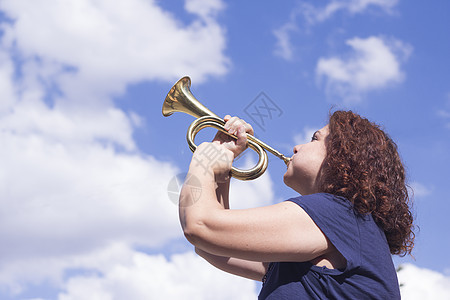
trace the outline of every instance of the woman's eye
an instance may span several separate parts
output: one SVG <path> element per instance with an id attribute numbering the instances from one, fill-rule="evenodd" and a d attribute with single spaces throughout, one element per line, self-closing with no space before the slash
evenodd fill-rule
<path id="1" fill-rule="evenodd" d="M 311 139 L 311 142 L 317 140 L 317 136 L 315 135 L 313 135 Z"/>

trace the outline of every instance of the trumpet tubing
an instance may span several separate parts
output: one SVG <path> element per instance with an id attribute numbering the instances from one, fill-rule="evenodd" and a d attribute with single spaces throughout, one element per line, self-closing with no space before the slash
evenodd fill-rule
<path id="1" fill-rule="evenodd" d="M 173 86 L 167 95 L 163 104 L 162 110 L 162 114 L 166 117 L 171 115 L 175 112 L 181 112 L 189 114 L 196 118 L 191 124 L 188 129 L 186 138 L 190 149 L 193 153 L 197 147 L 194 142 L 196 134 L 202 129 L 206 127 L 213 127 L 235 138 L 236 136 L 228 133 L 224 127 L 225 121 L 208 109 L 195 98 L 190 91 L 191 81 L 189 77 L 183 77 Z M 249 147 L 256 151 L 259 155 L 259 160 L 255 167 L 248 170 L 242 170 L 232 167 L 231 171 L 231 175 L 237 179 L 242 180 L 249 180 L 256 179 L 264 173 L 268 165 L 268 159 L 266 150 L 284 161 L 286 166 L 291 159 L 285 156 L 278 151 L 251 135 L 247 133 L 247 142 Z"/>

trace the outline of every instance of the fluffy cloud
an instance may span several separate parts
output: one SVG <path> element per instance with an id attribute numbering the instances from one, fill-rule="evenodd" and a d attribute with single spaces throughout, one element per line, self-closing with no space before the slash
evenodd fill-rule
<path id="1" fill-rule="evenodd" d="M 428 196 L 431 194 L 433 189 L 430 187 L 426 186 L 423 184 L 419 182 L 412 182 L 410 185 L 412 194 L 410 195 L 414 195 L 414 197 L 415 199 Z"/>
<path id="2" fill-rule="evenodd" d="M 316 7 L 309 3 L 303 2 L 299 2 L 298 6 L 293 9 L 290 14 L 289 19 L 285 24 L 273 31 L 273 33 L 276 39 L 274 54 L 286 60 L 292 60 L 294 53 L 294 46 L 292 42 L 292 34 L 301 31 L 300 28 L 308 32 L 312 26 L 318 23 L 324 22 L 331 18 L 340 11 L 346 12 L 352 15 L 364 13 L 372 7 L 375 7 L 381 9 L 387 13 L 391 12 L 398 2 L 398 0 L 332 0 L 324 7 Z M 303 21 L 303 25 L 299 25 L 301 19 Z"/>
<path id="3" fill-rule="evenodd" d="M 62 92 L 77 99 L 122 92 L 127 83 L 145 80 L 174 80 L 185 74 L 191 74 L 197 82 L 205 80 L 207 76 L 225 75 L 230 60 L 223 54 L 225 47 L 225 38 L 223 30 L 212 16 L 223 8 L 220 1 L 186 1 L 188 12 L 199 15 L 189 24 L 182 24 L 175 16 L 159 7 L 156 1 L 133 0 L 115 3 L 105 0 L 82 0 L 62 1 L 40 0 L 31 2 L 20 0 L 7 1 L 0 3 L 0 9 L 13 20 L 2 25 L 3 33 L 2 44 L 4 48 L 17 52 L 23 60 L 35 59 L 59 67 L 61 74 L 54 80 Z M 200 2 L 204 5 L 204 9 L 197 12 L 193 9 L 198 7 Z"/>
<path id="4" fill-rule="evenodd" d="M 179 169 L 174 165 L 159 161 L 139 150 L 133 138 L 134 130 L 140 125 L 142 117 L 132 112 L 125 112 L 116 106 L 110 97 L 120 94 L 131 83 L 147 80 L 173 80 L 188 72 L 197 81 L 224 74 L 228 68 L 229 60 L 223 53 L 225 46 L 224 32 L 215 19 L 224 6 L 221 1 L 188 0 L 185 4 L 185 11 L 194 15 L 192 23 L 182 24 L 177 17 L 159 7 L 154 1 L 134 0 L 118 3 L 107 1 L 15 1 L 1 1 L 0 8 L 10 20 L 1 23 L 0 58 L 0 147 L 0 214 L 0 240 L 3 244 L 0 262 L 0 289 L 9 297 L 22 297 L 31 286 L 49 285 L 52 289 L 61 290 L 60 299 L 112 298 L 145 299 L 150 295 L 172 299 L 188 298 L 205 299 L 222 295 L 224 299 L 255 299 L 255 282 L 228 275 L 214 269 L 192 253 L 172 256 L 169 260 L 157 255 L 153 256 L 138 252 L 132 249 L 159 249 L 171 241 L 183 238 L 178 222 L 177 209 L 167 196 L 167 185 Z M 271 175 L 265 174 L 262 178 L 247 185 L 234 184 L 231 192 L 232 198 L 247 192 L 255 196 L 238 200 L 234 207 L 248 207 L 272 203 Z"/>
<path id="5" fill-rule="evenodd" d="M 409 56 L 412 50 L 410 46 L 398 40 L 390 40 L 372 36 L 366 39 L 358 38 L 347 40 L 347 45 L 351 47 L 354 52 L 344 58 L 338 57 L 320 58 L 316 67 L 316 72 L 319 79 L 325 78 L 327 93 L 332 96 L 336 95 L 348 102 L 358 102 L 365 93 L 374 90 L 384 88 L 390 85 L 400 82 L 404 79 L 404 74 L 401 69 L 401 65 Z"/>
<path id="6" fill-rule="evenodd" d="M 176 16 L 158 6 L 157 1 L 135 0 L 114 2 L 103 0 L 36 1 L 6 0 L 0 3 L 2 15 L 0 26 L 0 146 L 0 215 L 0 240 L 2 244 L 0 263 L 0 288 L 3 293 L 19 295 L 31 284 L 38 285 L 46 282 L 57 287 L 63 284 L 73 269 L 89 270 L 94 273 L 107 271 L 105 265 L 120 265 L 122 255 L 134 247 L 152 248 L 161 246 L 181 237 L 176 207 L 167 196 L 167 183 L 180 170 L 174 165 L 159 161 L 138 149 L 133 138 L 134 131 L 140 124 L 142 117 L 132 112 L 126 112 L 115 106 L 111 97 L 122 93 L 129 84 L 146 80 L 174 80 L 188 72 L 199 81 L 226 74 L 230 60 L 223 54 L 226 40 L 223 30 L 214 18 L 224 7 L 221 1 L 186 1 L 186 12 L 194 14 L 191 22 L 184 24 Z M 197 13 L 195 8 L 202 4 L 204 9 Z"/>
<path id="7" fill-rule="evenodd" d="M 171 239 L 180 237 L 176 206 L 168 200 L 166 189 L 167 183 L 177 170 L 175 166 L 155 160 L 150 156 L 114 152 L 114 147 L 93 143 L 82 143 L 73 145 L 48 141 L 45 136 L 34 134 L 27 136 L 4 132 L 0 136 L 0 141 L 4 145 L 0 150 L 2 169 L 0 190 L 2 211 L 0 238 L 3 244 L 9 246 L 1 249 L 1 259 L 0 284 L 13 282 L 20 279 L 24 271 L 29 271 L 30 265 L 25 265 L 22 269 L 15 267 L 30 259 L 38 260 L 49 257 L 60 257 L 63 261 L 67 255 L 82 255 L 96 250 L 113 241 L 120 241 L 148 247 L 160 246 Z M 35 272 L 34 276 L 42 275 L 44 279 L 48 274 L 44 267 L 43 272 Z M 19 270 L 19 275 L 10 270 Z"/>
<path id="8" fill-rule="evenodd" d="M 305 127 L 302 133 L 299 133 L 293 137 L 294 143 L 296 145 L 300 144 L 304 144 L 311 141 L 311 139 L 314 133 L 315 132 L 321 128 L 317 128 Z"/>
<path id="9" fill-rule="evenodd" d="M 103 299 L 142 299 L 161 298 L 170 300 L 183 299 L 253 299 L 257 297 L 255 290 L 255 282 L 224 273 L 216 269 L 193 253 L 189 253 L 173 255 L 168 259 L 161 255 L 148 255 L 137 252 L 131 252 L 124 255 L 128 260 L 111 264 L 103 270 L 101 274 L 95 273 L 73 277 L 65 284 L 65 291 L 59 295 L 58 299 L 62 300 Z"/>
<path id="10" fill-rule="evenodd" d="M 330 18 L 335 14 L 340 11 L 345 11 L 351 14 L 363 13 L 371 7 L 378 7 L 386 12 L 390 12 L 394 6 L 398 3 L 398 0 L 331 0 L 325 7 L 317 8 L 309 4 L 302 4 L 302 13 L 309 24 L 312 24 L 325 21 Z"/>
<path id="11" fill-rule="evenodd" d="M 279 28 L 274 30 L 273 33 L 276 39 L 275 49 L 274 50 L 274 54 L 288 61 L 293 59 L 294 51 L 293 46 L 291 41 L 291 37 L 292 33 L 298 30 L 296 23 L 296 13 L 291 15 L 292 20 L 291 20 Z"/>
<path id="12" fill-rule="evenodd" d="M 206 18 L 215 17 L 217 13 L 224 9 L 225 4 L 220 0 L 187 0 L 185 3 L 185 10 L 193 14 L 197 14 L 202 17 L 206 19 Z"/>
<path id="13" fill-rule="evenodd" d="M 261 177 L 251 181 L 241 181 L 232 179 L 232 183 L 230 187 L 230 207 L 233 209 L 242 209 L 270 205 L 274 199 L 273 184 L 270 176 L 270 172 L 266 171 Z M 245 159 L 242 162 L 238 160 L 239 164 L 233 164 L 240 169 L 249 169 L 255 166 L 257 162 L 252 159 L 252 157 L 244 152 L 243 158 Z M 252 151 L 254 150 L 248 149 L 245 151 Z"/>
<path id="14" fill-rule="evenodd" d="M 403 264 L 398 273 L 398 277 L 401 288 L 402 299 L 408 300 L 423 299 L 450 299 L 450 277 L 442 274 L 438 272 L 423 268 L 420 268 L 411 264 Z"/>

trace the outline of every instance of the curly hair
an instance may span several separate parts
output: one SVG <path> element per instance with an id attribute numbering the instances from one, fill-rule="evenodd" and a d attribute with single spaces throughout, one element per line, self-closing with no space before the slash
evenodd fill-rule
<path id="1" fill-rule="evenodd" d="M 361 214 L 372 214 L 375 222 L 384 230 L 389 246 L 391 254 L 405 255 L 410 254 L 414 245 L 413 217 L 411 212 L 407 186 L 405 182 L 405 171 L 397 150 L 397 146 L 388 135 L 375 124 L 350 111 L 336 111 L 330 116 L 328 137 L 326 141 L 327 154 L 322 166 L 319 181 L 321 191 L 345 197 L 352 202 L 356 211 Z"/>

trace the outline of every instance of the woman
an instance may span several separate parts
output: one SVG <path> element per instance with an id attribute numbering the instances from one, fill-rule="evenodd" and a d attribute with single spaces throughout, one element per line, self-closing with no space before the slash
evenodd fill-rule
<path id="1" fill-rule="evenodd" d="M 232 160 L 246 148 L 246 133 L 254 134 L 251 125 L 236 117 L 225 116 L 227 132 L 236 134 L 238 138 L 234 140 L 222 133 L 218 133 L 213 142 L 201 144 L 194 153 L 187 178 L 200 180 L 202 187 L 200 196 L 192 194 L 185 183 L 180 194 L 180 219 L 185 236 L 196 248 L 197 253 L 216 267 L 229 273 L 264 282 L 259 299 L 400 299 L 399 286 L 390 254 L 409 255 L 413 247 L 412 216 L 409 208 L 404 169 L 395 144 L 378 126 L 351 112 L 337 111 L 330 116 L 329 124 L 314 133 L 311 142 L 293 147 L 294 153 L 284 175 L 284 183 L 302 195 L 271 206 L 241 210 L 229 210 L 228 196 L 229 186 L 229 176 Z M 209 162 L 211 150 L 221 154 L 221 158 Z"/>

